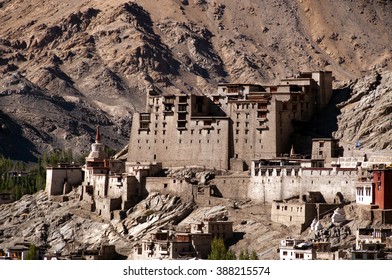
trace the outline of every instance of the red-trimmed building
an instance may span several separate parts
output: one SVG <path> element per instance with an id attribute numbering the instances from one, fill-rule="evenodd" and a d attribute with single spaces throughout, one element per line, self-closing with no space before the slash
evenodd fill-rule
<path id="1" fill-rule="evenodd" d="M 392 209 L 392 168 L 389 168 L 385 169 L 377 169 L 373 170 L 374 193 L 374 201 L 376 205 L 378 205 L 379 209 Z"/>

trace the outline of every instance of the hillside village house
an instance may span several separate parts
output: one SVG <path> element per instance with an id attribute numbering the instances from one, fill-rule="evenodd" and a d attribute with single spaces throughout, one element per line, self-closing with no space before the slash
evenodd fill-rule
<path id="1" fill-rule="evenodd" d="M 385 259 L 387 249 L 391 250 L 391 243 L 387 241 L 392 235 L 392 229 L 388 228 L 358 228 L 356 232 L 356 245 L 354 249 L 351 253 L 351 258 L 354 260 L 368 260 Z"/>
<path id="2" fill-rule="evenodd" d="M 151 237 L 142 240 L 134 245 L 133 259 L 185 259 L 194 258 L 205 259 L 207 258 L 211 248 L 211 242 L 213 238 L 221 238 L 226 241 L 233 237 L 233 222 L 229 221 L 218 220 L 214 218 L 206 218 L 199 222 L 190 224 L 185 231 L 177 230 L 179 231 L 159 230 L 149 236 Z"/>
<path id="3" fill-rule="evenodd" d="M 6 249 L 6 253 L 8 258 L 14 260 L 26 260 L 27 256 L 29 252 L 30 246 L 31 245 L 30 243 L 22 242 L 18 242 L 11 246 Z M 35 258 L 38 258 L 38 252 L 37 250 L 37 256 L 36 254 Z"/>
<path id="4" fill-rule="evenodd" d="M 316 258 L 316 254 L 315 250 L 312 246 L 312 244 L 303 240 L 300 240 L 291 238 L 282 239 L 279 248 L 280 260 L 312 260 Z"/>

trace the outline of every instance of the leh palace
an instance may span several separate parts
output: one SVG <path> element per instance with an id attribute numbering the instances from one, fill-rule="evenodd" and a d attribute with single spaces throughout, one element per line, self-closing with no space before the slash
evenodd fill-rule
<path id="1" fill-rule="evenodd" d="M 222 198 L 252 201 L 256 203 L 271 204 L 271 220 L 282 224 L 298 226 L 298 233 L 315 226 L 315 222 L 325 213 L 331 213 L 344 205 L 354 202 L 370 210 L 373 218 L 383 224 L 392 223 L 392 178 L 391 157 L 368 154 L 358 151 L 354 156 L 340 146 L 338 140 L 331 138 L 313 138 L 311 142 L 311 155 L 297 154 L 293 135 L 297 127 L 311 120 L 315 114 L 320 114 L 332 97 L 332 71 L 302 72 L 295 77 L 281 80 L 278 84 L 270 85 L 246 84 L 219 84 L 216 92 L 204 95 L 178 94 L 161 94 L 153 89 L 147 91 L 146 111 L 134 114 L 126 158 L 106 158 L 100 132 L 98 127 L 95 140 L 83 167 L 70 165 L 62 165 L 47 168 L 46 192 L 53 199 L 67 200 L 67 196 L 72 190 L 76 191 L 83 209 L 96 214 L 103 220 L 122 219 L 131 208 L 153 192 L 178 196 L 185 202 L 192 202 L 199 206 L 210 206 L 219 205 Z M 199 182 L 182 170 L 204 171 L 207 175 Z"/>

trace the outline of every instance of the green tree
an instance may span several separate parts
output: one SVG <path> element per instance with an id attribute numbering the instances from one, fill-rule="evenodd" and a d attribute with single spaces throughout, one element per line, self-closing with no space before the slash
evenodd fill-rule
<path id="1" fill-rule="evenodd" d="M 211 243 L 211 250 L 209 256 L 208 254 L 208 259 L 211 260 L 235 260 L 236 258 L 235 253 L 231 250 L 227 250 L 227 249 L 222 238 L 214 238 Z"/>
<path id="2" fill-rule="evenodd" d="M 248 250 L 243 251 L 243 250 L 240 251 L 239 260 L 248 260 L 249 258 Z"/>
<path id="3" fill-rule="evenodd" d="M 250 252 L 246 249 L 245 251 L 241 251 L 239 256 L 239 260 L 258 260 L 258 257 L 256 252 L 254 251 L 253 250 L 251 254 L 248 253 Z"/>
<path id="4" fill-rule="evenodd" d="M 89 152 L 83 152 L 85 153 L 76 154 L 73 159 L 74 163 L 77 164 L 81 165 L 85 163 L 85 159 L 89 154 Z"/>
<path id="5" fill-rule="evenodd" d="M 105 146 L 104 150 L 105 156 L 106 158 L 110 158 L 114 156 L 116 154 L 116 150 L 113 149 L 109 147 Z"/>
<path id="6" fill-rule="evenodd" d="M 37 260 L 38 250 L 38 248 L 33 244 L 31 244 L 29 248 L 29 250 L 26 257 L 26 260 Z"/>
<path id="7" fill-rule="evenodd" d="M 229 249 L 226 254 L 226 258 L 224 259 L 229 260 L 235 260 L 237 259 L 235 254 L 233 250 Z"/>
<path id="8" fill-rule="evenodd" d="M 257 253 L 254 251 L 252 251 L 252 254 L 250 256 L 250 260 L 258 260 L 259 259 Z"/>

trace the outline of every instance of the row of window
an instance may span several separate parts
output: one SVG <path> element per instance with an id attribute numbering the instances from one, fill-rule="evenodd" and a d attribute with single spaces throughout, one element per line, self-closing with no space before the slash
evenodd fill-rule
<path id="1" fill-rule="evenodd" d="M 177 127 L 178 128 L 186 128 L 186 123 L 182 122 L 178 122 Z M 147 126 L 144 125 L 139 128 L 142 130 L 147 130 L 147 134 L 149 135 L 149 131 L 146 129 L 150 129 L 149 128 L 148 124 Z M 201 135 L 203 130 L 205 130 L 205 129 L 199 129 L 197 133 Z M 216 129 L 216 134 L 220 134 L 221 130 L 222 129 Z M 211 130 L 210 129 L 206 129 L 206 131 L 207 134 L 211 134 Z M 190 132 L 191 135 L 194 135 L 194 129 L 191 129 Z M 158 134 L 158 130 L 154 130 L 154 135 L 156 135 Z M 166 130 L 162 130 L 162 134 L 165 135 L 166 135 Z M 182 135 L 183 133 L 182 129 L 181 131 L 180 129 L 179 134 Z M 138 134 L 140 135 L 140 130 Z M 140 141 L 137 142 L 140 143 Z"/>
<path id="2" fill-rule="evenodd" d="M 309 104 L 307 103 L 306 102 L 304 107 L 303 104 L 300 104 L 299 108 L 301 109 L 301 113 L 303 113 L 303 109 L 307 109 L 309 108 Z M 291 109 L 291 111 L 296 112 L 298 109 L 298 105 L 296 104 L 292 104 Z M 288 111 L 288 105 L 287 103 L 283 103 L 282 106 L 282 110 L 284 111 Z"/>
<path id="3" fill-rule="evenodd" d="M 243 143 L 248 143 L 248 139 L 244 138 L 246 139 L 241 139 Z M 236 139 L 238 138 L 234 139 L 235 143 L 239 143 L 240 139 Z M 262 143 L 262 139 L 260 139 L 258 141 L 260 145 Z M 258 146 L 261 148 L 263 148 L 263 145 Z M 250 149 L 252 149 L 252 146 L 250 146 Z"/>
<path id="4" fill-rule="evenodd" d="M 295 253 L 295 257 L 297 259 L 304 259 L 304 254 L 302 253 Z M 282 254 L 283 256 L 287 256 L 288 254 L 288 252 L 287 251 L 283 251 Z M 293 252 L 290 252 L 290 256 L 293 256 L 294 254 Z"/>
<path id="5" fill-rule="evenodd" d="M 255 171 L 257 175 L 258 174 L 260 173 L 260 175 L 258 176 L 272 176 L 273 173 L 272 170 L 270 171 L 261 170 L 260 172 L 256 169 Z M 276 176 L 280 176 L 282 174 L 280 170 L 277 170 L 276 175 Z M 287 176 L 292 176 L 290 170 L 287 170 L 286 173 Z M 298 171 L 295 171 L 295 172 L 294 176 L 298 176 Z M 294 181 L 293 179 L 291 183 L 294 183 Z M 263 181 L 262 181 L 263 183 L 265 182 Z"/>
<path id="6" fill-rule="evenodd" d="M 251 103 L 249 104 L 245 103 L 241 104 L 237 103 L 236 105 L 236 109 L 254 109 L 256 104 L 255 103 Z M 257 103 L 257 109 L 260 110 L 267 110 L 267 104 L 265 103 Z"/>
<path id="7" fill-rule="evenodd" d="M 258 122 L 258 126 L 266 125 L 266 121 L 262 120 Z M 236 127 L 239 128 L 241 127 L 239 126 L 242 126 L 240 122 L 237 121 L 236 123 Z M 248 128 L 249 126 L 249 122 L 245 122 L 245 128 Z"/>
<path id="8" fill-rule="evenodd" d="M 211 120 L 207 120 L 203 121 L 203 127 L 208 127 L 212 126 L 212 121 Z M 182 114 L 178 114 L 178 120 L 181 121 L 186 121 L 186 114 L 184 113 Z M 143 128 L 142 125 L 146 125 L 145 128 L 148 128 L 149 126 L 149 122 L 140 122 L 140 127 Z M 167 123 L 166 122 L 162 122 L 162 126 L 165 128 Z M 159 124 L 160 123 L 155 123 L 155 128 L 157 128 Z M 220 121 L 215 121 L 216 125 L 219 125 Z M 196 126 L 200 124 L 198 123 L 201 121 L 196 121 Z M 157 117 L 156 119 L 158 120 L 158 116 L 155 117 Z M 239 123 L 238 124 L 239 126 Z"/>
<path id="9" fill-rule="evenodd" d="M 360 196 L 364 196 L 364 192 L 363 188 L 357 188 L 357 195 Z M 371 189 L 369 188 L 365 188 L 365 196 L 370 196 L 371 194 Z"/>
<path id="10" fill-rule="evenodd" d="M 277 210 L 286 211 L 288 210 L 288 206 L 282 206 L 282 207 L 279 205 L 277 205 L 276 208 Z M 297 207 L 296 208 L 296 212 L 302 212 L 302 208 L 304 207 L 299 206 Z M 295 207 L 289 207 L 291 208 L 290 211 L 293 212 L 294 208 Z"/>
<path id="11" fill-rule="evenodd" d="M 180 138 L 178 141 L 178 144 L 186 143 L 186 142 L 181 140 Z M 208 139 L 204 142 L 208 144 L 213 142 Z M 190 144 L 194 143 L 193 139 L 189 141 Z M 199 144 L 203 142 L 202 141 L 200 138 L 198 141 Z M 219 145 L 220 141 L 219 138 L 218 140 L 217 138 L 216 143 L 218 143 Z M 140 145 L 138 148 L 140 151 L 142 148 Z M 154 140 L 154 143 L 157 143 L 157 140 Z M 148 150 L 152 149 L 150 148 L 152 147 L 148 147 Z M 168 148 L 168 146 L 166 146 L 166 151 Z M 164 143 L 165 143 L 164 139 L 163 142 Z M 146 147 L 143 147 L 143 149 L 144 148 Z M 196 140 L 195 142 L 196 143 Z"/>

